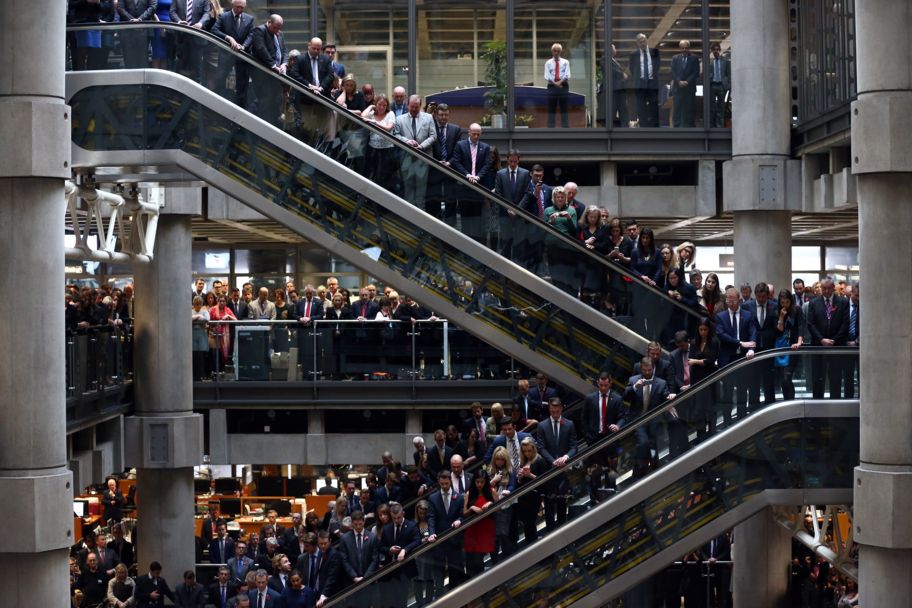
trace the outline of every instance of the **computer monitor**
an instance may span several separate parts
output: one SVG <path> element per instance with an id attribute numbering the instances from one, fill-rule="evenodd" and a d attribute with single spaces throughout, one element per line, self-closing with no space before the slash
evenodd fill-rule
<path id="1" fill-rule="evenodd" d="M 194 478 L 194 490 L 195 494 L 208 494 L 211 489 L 211 483 L 209 479 L 204 479 Z"/>
<path id="2" fill-rule="evenodd" d="M 83 518 L 87 516 L 88 510 L 88 502 L 81 500 L 73 500 L 73 508 L 74 516 Z"/>
<path id="3" fill-rule="evenodd" d="M 287 500 L 279 500 L 272 503 L 269 507 L 276 511 L 278 517 L 287 517 L 291 515 L 291 502 Z"/>
<path id="4" fill-rule="evenodd" d="M 286 491 L 288 496 L 299 498 L 305 497 L 311 493 L 311 480 L 307 477 L 293 477 L 286 480 Z"/>
<path id="5" fill-rule="evenodd" d="M 284 483 L 284 479 L 280 477 L 270 477 L 262 476 L 257 483 L 258 495 L 263 496 L 283 496 L 285 491 Z"/>
<path id="6" fill-rule="evenodd" d="M 230 515 L 231 516 L 239 516 L 241 513 L 241 499 L 237 498 L 224 498 L 219 501 L 220 503 L 219 509 L 222 516 Z"/>
<path id="7" fill-rule="evenodd" d="M 233 494 L 240 491 L 240 481 L 235 478 L 219 478 L 215 480 L 215 490 L 217 494 Z"/>

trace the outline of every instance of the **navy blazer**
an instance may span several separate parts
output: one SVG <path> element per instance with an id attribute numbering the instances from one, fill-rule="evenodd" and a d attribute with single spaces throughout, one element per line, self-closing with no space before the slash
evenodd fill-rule
<path id="1" fill-rule="evenodd" d="M 576 428 L 572 421 L 563 417 L 560 420 L 559 436 L 555 439 L 550 416 L 540 423 L 537 430 L 537 440 L 540 454 L 549 465 L 553 465 L 555 460 L 565 455 L 571 458 L 577 454 L 577 435 Z"/>
<path id="2" fill-rule="evenodd" d="M 234 14 L 231 10 L 226 10 L 217 17 L 211 30 L 212 34 L 225 41 L 226 36 L 230 36 L 237 42 L 243 46 L 245 50 L 249 49 L 253 41 L 253 31 L 255 27 L 255 20 L 253 16 L 246 13 L 240 14 L 240 27 L 237 26 Z"/>
<path id="3" fill-rule="evenodd" d="M 509 167 L 498 170 L 495 176 L 494 190 L 496 194 L 505 199 L 517 207 L 520 207 L 523 199 L 529 189 L 531 182 L 531 175 L 529 171 L 521 167 L 517 167 L 516 171 L 515 188 L 511 184 Z M 499 211 L 499 215 L 506 215 L 506 210 L 502 207 Z"/>
<path id="4" fill-rule="evenodd" d="M 398 537 L 394 540 L 395 525 L 392 521 L 386 524 L 381 531 L 379 552 L 381 561 L 389 564 L 396 556 L 390 556 L 390 547 L 397 546 L 405 550 L 406 556 L 421 545 L 422 538 L 417 525 L 413 521 L 406 519 L 402 525 Z M 409 579 L 417 577 L 417 567 L 414 560 L 410 560 L 398 569 L 399 577 Z"/>
<path id="5" fill-rule="evenodd" d="M 530 404 L 537 404 L 540 409 L 540 414 L 543 419 L 549 415 L 548 403 L 551 398 L 558 397 L 557 390 L 550 386 L 546 386 L 544 393 L 541 392 L 537 384 L 530 387 L 528 394 Z"/>
<path id="6" fill-rule="evenodd" d="M 777 325 L 779 310 L 778 305 L 770 298 L 766 304 L 766 310 L 764 322 L 762 326 L 759 323 L 759 317 L 757 313 L 758 305 L 755 299 L 741 307 L 750 311 L 753 317 L 752 322 L 755 329 L 757 346 L 755 351 L 759 351 L 773 349 L 777 333 Z"/>
<path id="7" fill-rule="evenodd" d="M 298 58 L 296 65 L 296 73 L 290 74 L 290 76 L 301 82 L 322 87 L 322 94 L 326 96 L 330 96 L 333 81 L 335 76 L 330 59 L 322 53 L 317 57 L 318 67 L 317 71 L 318 81 L 314 81 L 311 56 L 305 51 Z"/>
<path id="8" fill-rule="evenodd" d="M 265 24 L 253 28 L 251 51 L 254 58 L 262 64 L 271 69 L 279 64 L 286 64 L 288 56 L 284 41 L 284 36 L 280 33 L 274 35 L 268 32 Z M 281 62 L 276 61 L 277 49 L 280 55 Z"/>
<path id="9" fill-rule="evenodd" d="M 601 394 L 598 390 L 586 396 L 584 403 L 582 419 L 583 433 L 586 440 L 590 445 L 600 438 Z M 627 412 L 621 396 L 614 391 L 609 389 L 607 396 L 606 428 L 615 423 L 619 428 L 624 426 Z M 607 431 L 606 435 L 611 433 Z"/>
<path id="10" fill-rule="evenodd" d="M 740 342 L 756 342 L 756 328 L 750 311 L 742 307 L 739 311 L 739 333 L 737 333 L 731 322 L 730 310 L 726 308 L 715 315 L 717 336 L 720 342 L 720 348 L 718 356 L 718 367 L 723 367 L 729 363 L 740 358 L 744 355 L 743 351 L 739 353 L 740 347 Z"/>
<path id="11" fill-rule="evenodd" d="M 540 398 L 536 399 L 531 398 L 531 388 L 525 397 L 518 395 L 513 398 L 513 409 L 519 408 L 522 413 L 522 418 L 526 420 L 540 420 L 545 415 L 542 409 Z M 548 411 L 546 407 L 544 411 Z"/>
<path id="12" fill-rule="evenodd" d="M 491 441 L 483 460 L 487 464 L 491 462 L 494 450 L 498 447 L 503 447 L 509 451 L 507 444 L 507 439 L 505 435 L 502 434 L 497 436 Z M 516 439 L 520 445 L 524 439 L 531 436 L 531 434 L 523 431 L 516 431 Z"/>
<path id="13" fill-rule="evenodd" d="M 821 345 L 821 340 L 825 338 L 834 340 L 836 346 L 842 346 L 846 344 L 848 337 L 849 315 L 849 306 L 846 298 L 840 297 L 834 293 L 831 304 L 833 308 L 829 319 L 827 319 L 824 299 L 821 295 L 808 302 L 807 321 L 807 327 L 811 337 L 811 345 Z"/>
<path id="14" fill-rule="evenodd" d="M 215 564 L 226 564 L 229 559 L 234 556 L 234 542 L 229 536 L 225 540 L 225 550 L 224 554 L 220 553 L 220 539 L 216 538 L 211 541 L 209 545 L 209 562 Z"/>
<path id="15" fill-rule="evenodd" d="M 452 528 L 453 524 L 457 521 L 461 521 L 463 516 L 463 506 L 464 500 L 463 495 L 457 493 L 455 488 L 451 488 L 449 511 L 444 508 L 443 499 L 440 490 L 435 491 L 428 496 L 428 500 L 430 508 L 428 513 L 429 519 L 429 527 L 431 534 L 440 535 Z M 461 546 L 462 542 L 462 536 L 458 535 L 447 543 L 450 545 L 457 546 Z"/>
<path id="16" fill-rule="evenodd" d="M 552 205 L 552 187 L 543 183 L 542 185 L 543 205 L 541 210 L 539 210 L 539 202 L 536 198 L 535 193 L 535 185 L 530 179 L 529 185 L 520 204 L 520 208 L 525 211 L 538 218 L 543 220 L 543 210 Z"/>
<path id="17" fill-rule="evenodd" d="M 450 161 L 450 167 L 459 172 L 464 176 L 470 174 L 472 168 L 471 147 L 471 143 L 467 138 L 458 142 L 453 152 L 453 156 Z M 492 169 L 491 149 L 489 145 L 479 139 L 477 146 L 475 170 L 475 174 L 478 179 L 479 183 L 483 183 L 487 178 Z"/>
<path id="18" fill-rule="evenodd" d="M 356 319 L 362 317 L 367 320 L 374 320 L 379 309 L 379 304 L 375 301 L 363 301 L 359 300 L 350 306 L 351 318 Z"/>
<path id="19" fill-rule="evenodd" d="M 266 596 L 264 604 L 266 608 L 271 608 L 281 606 L 282 602 L 282 596 L 272 589 L 267 587 L 265 592 Z M 257 588 L 253 588 L 248 591 L 248 595 L 250 602 L 250 606 L 258 608 L 257 600 L 259 592 Z"/>
<path id="20" fill-rule="evenodd" d="M 190 25 L 194 25 L 198 23 L 202 24 L 202 29 L 206 29 L 207 25 L 211 19 L 210 12 L 210 0 L 198 0 L 193 3 L 191 15 L 187 16 L 187 2 L 173 1 L 170 10 L 170 17 L 172 22 L 186 21 Z"/>
<path id="21" fill-rule="evenodd" d="M 433 156 L 436 160 L 441 161 L 451 162 L 454 156 L 456 146 L 459 141 L 461 136 L 461 128 L 457 125 L 453 123 L 449 123 L 443 128 L 437 127 L 437 137 L 433 145 Z M 445 130 L 446 134 L 446 158 L 443 157 L 443 149 L 441 143 L 441 133 Z M 435 172 L 433 173 L 443 175 L 441 172 Z"/>
<path id="22" fill-rule="evenodd" d="M 641 78 L 640 65 L 640 56 L 641 52 L 639 48 L 633 51 L 629 56 L 628 70 L 630 75 L 628 87 L 633 88 L 639 88 L 658 89 L 658 82 L 661 60 L 659 49 L 653 47 L 647 49 L 652 59 L 653 72 L 653 78 L 648 80 Z"/>
<path id="23" fill-rule="evenodd" d="M 311 299 L 310 319 L 324 319 L 324 300 L 315 297 Z M 297 320 L 305 316 L 306 302 L 306 299 L 301 298 L 295 305 L 294 313 Z"/>
<path id="24" fill-rule="evenodd" d="M 675 55 L 672 59 L 671 68 L 671 73 L 673 81 L 672 86 L 672 94 L 681 87 L 678 86 L 678 81 L 687 81 L 687 89 L 695 90 L 700 72 L 700 61 L 697 56 L 688 52 Z"/>
<path id="25" fill-rule="evenodd" d="M 341 538 L 339 546 L 343 559 L 342 565 L 349 579 L 353 579 L 357 577 L 367 577 L 376 572 L 379 566 L 379 539 L 376 534 L 370 533 L 365 529 L 362 533 L 363 540 L 360 554 L 358 553 L 356 539 L 354 530 L 347 531 Z"/>
<path id="26" fill-rule="evenodd" d="M 631 403 L 629 417 L 633 419 L 643 415 L 643 387 L 633 388 L 637 381 L 642 378 L 642 374 L 637 374 L 630 377 L 623 397 Z M 668 385 L 665 381 L 654 374 L 652 381 L 652 387 L 650 391 L 650 397 L 649 406 L 647 412 L 656 408 L 661 404 L 666 401 L 669 393 L 668 389 Z"/>

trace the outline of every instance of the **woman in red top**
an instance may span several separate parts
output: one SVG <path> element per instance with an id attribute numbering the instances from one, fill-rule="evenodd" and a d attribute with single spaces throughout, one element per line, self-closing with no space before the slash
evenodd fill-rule
<path id="1" fill-rule="evenodd" d="M 213 370 L 224 371 L 230 355 L 230 346 L 231 326 L 224 323 L 218 323 L 209 325 L 210 337 L 210 342 L 213 358 Z M 225 296 L 220 294 L 217 299 L 217 305 L 209 309 L 209 313 L 210 321 L 233 320 L 237 320 L 235 315 L 227 305 L 227 300 Z M 217 356 L 219 365 L 215 365 Z"/>
<path id="2" fill-rule="evenodd" d="M 487 517 L 471 525 L 464 533 L 464 547 L 466 555 L 466 569 L 469 577 L 484 572 L 484 555 L 495 551 L 495 517 Z M 483 469 L 479 469 L 473 476 L 474 482 L 465 496 L 464 517 L 486 512 L 496 500 L 491 490 L 489 474 Z"/>

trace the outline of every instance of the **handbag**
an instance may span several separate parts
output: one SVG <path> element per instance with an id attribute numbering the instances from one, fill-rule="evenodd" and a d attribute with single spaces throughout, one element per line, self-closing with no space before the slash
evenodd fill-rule
<path id="1" fill-rule="evenodd" d="M 789 331 L 785 330 L 776 339 L 774 345 L 775 348 L 787 348 L 790 346 L 789 335 Z M 790 355 L 782 355 L 774 358 L 774 367 L 788 367 L 790 360 Z"/>

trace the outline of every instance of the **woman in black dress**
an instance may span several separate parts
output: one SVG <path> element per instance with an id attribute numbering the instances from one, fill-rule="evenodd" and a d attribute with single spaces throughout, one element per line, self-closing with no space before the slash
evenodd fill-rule
<path id="1" fill-rule="evenodd" d="M 691 391 L 697 390 L 694 397 L 695 401 L 690 407 L 694 408 L 694 414 L 688 418 L 696 421 L 698 442 L 715 433 L 716 425 L 716 416 L 715 399 L 717 392 L 713 387 L 702 388 L 694 386 L 704 380 L 716 370 L 716 361 L 719 350 L 719 341 L 715 334 L 714 324 L 710 318 L 704 317 L 698 322 L 696 336 L 691 345 L 688 356 L 688 362 L 690 369 Z"/>

